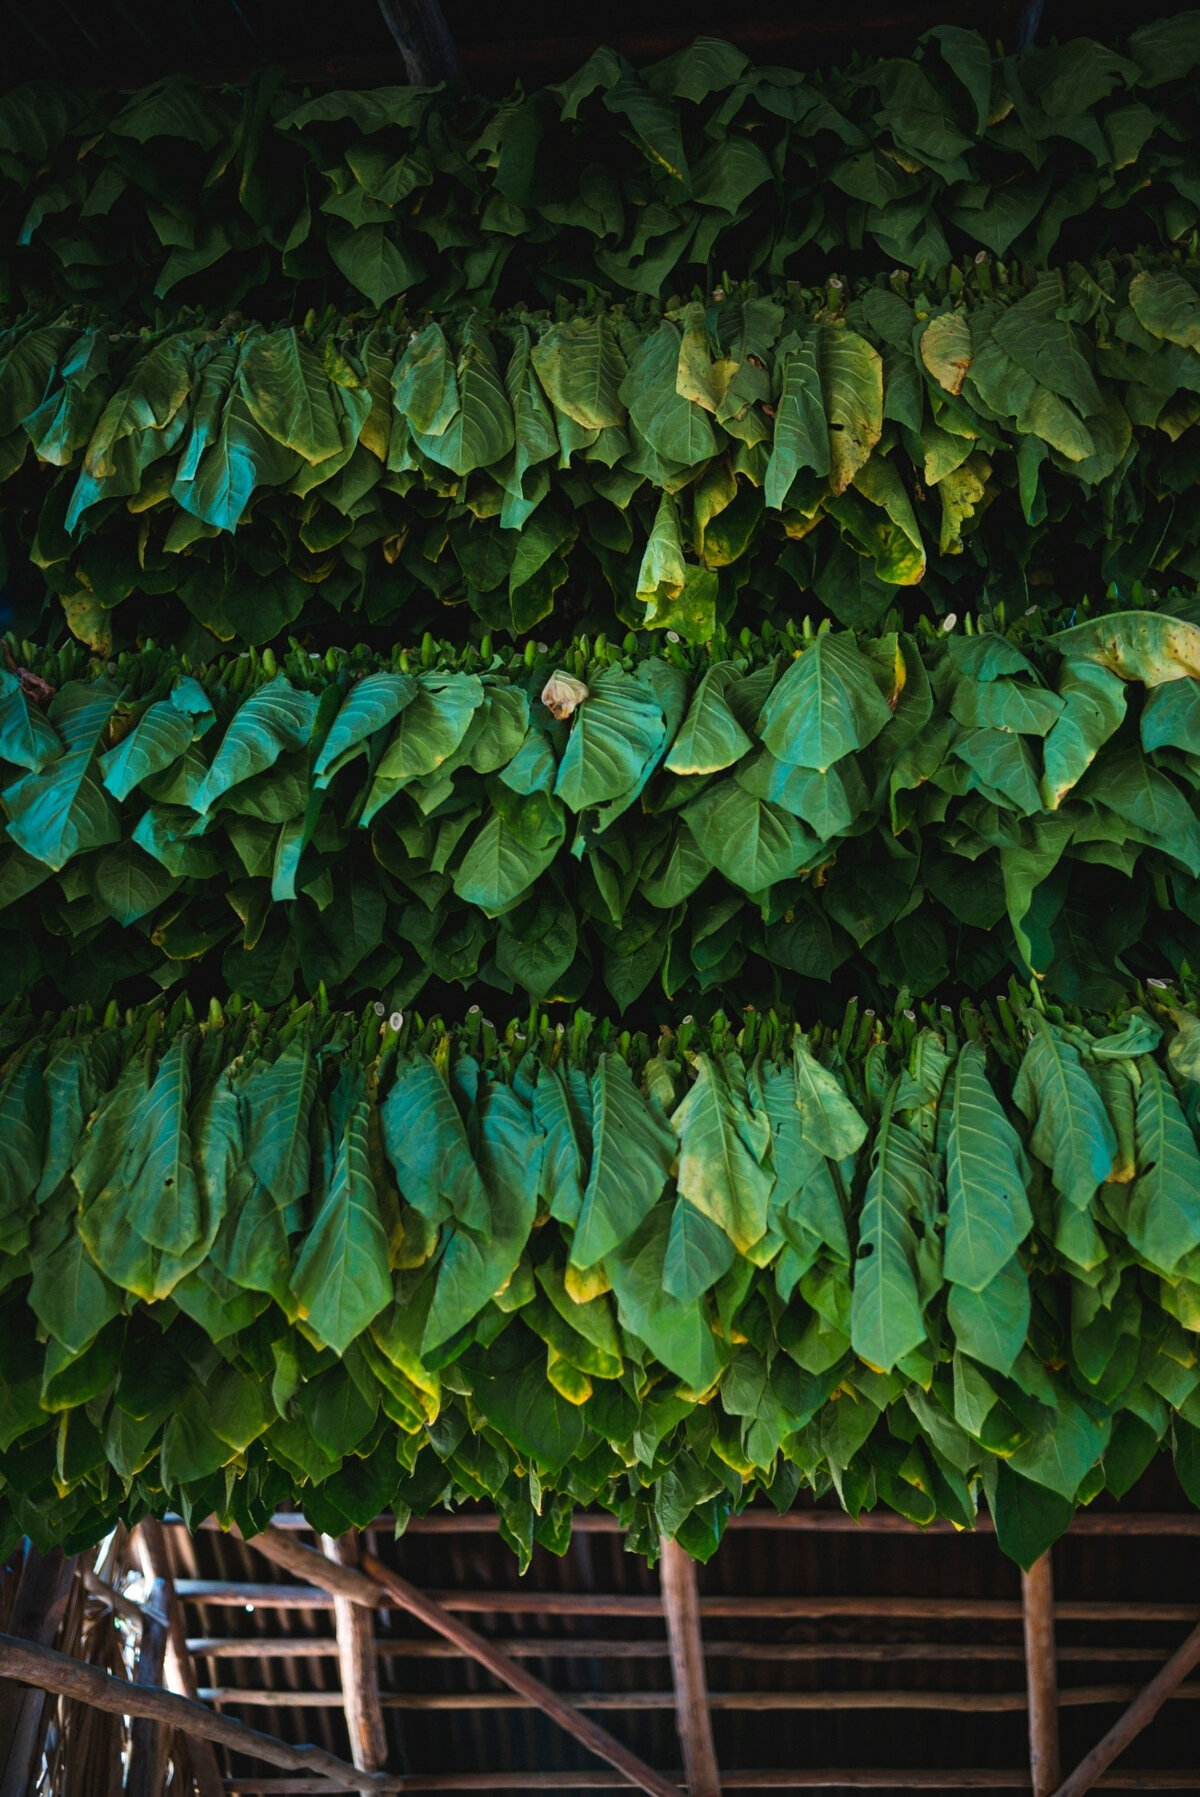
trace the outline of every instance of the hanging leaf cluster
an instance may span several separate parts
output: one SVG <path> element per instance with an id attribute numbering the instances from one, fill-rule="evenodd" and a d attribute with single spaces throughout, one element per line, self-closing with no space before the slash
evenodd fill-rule
<path id="1" fill-rule="evenodd" d="M 381 306 L 400 294 L 436 309 L 464 299 L 505 304 L 594 288 L 659 296 L 730 268 L 771 281 L 822 276 L 830 259 L 934 269 L 977 249 L 1038 261 L 1118 247 L 1185 242 L 1198 223 L 1196 84 L 1200 26 L 1194 12 L 1135 29 L 1122 52 L 1085 39 L 996 57 L 982 34 L 951 25 L 928 32 L 912 58 L 885 58 L 823 75 L 753 65 L 731 45 L 710 38 L 642 71 L 604 48 L 562 85 L 496 100 L 410 87 L 302 95 L 271 70 L 236 91 L 214 92 L 175 78 L 130 95 L 87 94 L 44 81 L 13 88 L 0 102 L 0 296 L 97 297 L 149 315 L 164 296 L 224 308 L 246 297 L 287 313 L 300 295 Z"/>
<path id="2" fill-rule="evenodd" d="M 599 976 L 619 1008 L 654 986 L 672 1000 L 718 991 L 771 1004 L 800 979 L 826 981 L 843 965 L 861 967 L 878 989 L 926 994 L 949 981 L 972 990 L 1031 969 L 1059 997 L 1109 1004 L 1133 967 L 1148 975 L 1200 964 L 1200 629 L 1161 613 L 1118 613 L 1045 638 L 969 630 L 859 640 L 850 632 L 790 633 L 721 654 L 674 650 L 672 659 L 574 652 L 582 683 L 572 716 L 556 718 L 542 697 L 552 660 L 409 655 L 250 658 L 187 674 L 176 656 L 148 649 L 62 682 L 43 708 L 18 673 L 0 669 L 0 938 L 9 997 L 48 974 L 68 998 L 100 999 L 139 974 L 169 986 L 219 962 L 221 987 L 265 1005 L 324 987 L 405 1007 L 431 978 L 554 999 L 580 999 Z M 71 651 L 41 663 L 56 670 L 82 658 Z"/>
<path id="3" fill-rule="evenodd" d="M 70 1013 L 43 1025 L 9 1015 L 0 1078 L 0 1537 L 25 1531 L 42 1546 L 94 1541 L 115 1520 L 175 1508 L 256 1528 L 285 1494 L 329 1533 L 448 1500 L 492 1498 L 513 1546 L 566 1548 L 573 1506 L 598 1503 L 622 1517 L 644 1550 L 663 1532 L 707 1555 L 730 1514 L 761 1492 L 785 1509 L 801 1488 L 970 1528 L 984 1493 L 1004 1548 L 1027 1564 L 1099 1491 L 1125 1492 L 1161 1445 L 1173 1445 L 1183 1483 L 1200 1501 L 1200 1150 L 1200 1018 L 1169 990 L 1099 1017 L 1031 1007 L 1014 991 L 1012 1003 L 896 1016 L 886 1030 L 869 1011 L 808 1034 L 770 1015 L 632 1039 L 581 1014 L 555 1027 L 539 1012 L 501 1036 L 479 1018 L 461 1029 L 315 1010 L 109 1013 L 99 1028 Z"/>
<path id="4" fill-rule="evenodd" d="M 141 333 L 94 321 L 22 319 L 0 337 L 0 507 L 15 569 L 32 559 L 76 633 L 98 650 L 194 622 L 220 640 L 258 643 L 345 610 L 362 625 L 424 629 L 445 604 L 465 604 L 485 628 L 528 631 L 554 611 L 709 640 L 719 622 L 793 608 L 799 585 L 844 624 L 871 627 L 902 601 L 907 613 L 949 610 L 980 591 L 1027 606 L 1031 582 L 1071 596 L 1154 576 L 1199 581 L 1200 264 L 1143 258 L 1027 277 L 989 266 L 934 284 L 884 283 L 755 299 L 749 291 L 663 310 L 643 305 L 555 317 L 522 313 L 421 324 L 342 321 L 306 328 L 180 322 Z"/>

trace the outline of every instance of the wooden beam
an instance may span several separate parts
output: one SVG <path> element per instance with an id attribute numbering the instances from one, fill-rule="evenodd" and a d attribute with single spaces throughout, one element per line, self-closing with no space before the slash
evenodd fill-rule
<path id="1" fill-rule="evenodd" d="M 1051 1553 L 1047 1549 L 1022 1576 L 1023 1623 L 1028 1699 L 1028 1728 L 1032 1797 L 1051 1797 L 1060 1780 L 1057 1673 L 1053 1584 Z"/>
<path id="2" fill-rule="evenodd" d="M 734 1771 L 723 1775 L 728 1791 L 821 1789 L 882 1790 L 891 1793 L 914 1790 L 1010 1790 L 1028 1793 L 1028 1773 L 1023 1769 L 976 1769 L 963 1771 L 892 1769 L 848 1770 L 840 1768 Z M 614 1774 L 602 1771 L 412 1774 L 405 1783 L 406 1793 L 595 1790 L 621 1790 Z M 1178 1791 L 1200 1789 L 1200 1772 L 1192 1769 L 1181 1771 L 1149 1771 L 1105 1776 L 1096 1788 L 1130 1791 Z M 246 1797 L 299 1797 L 336 1791 L 338 1786 L 307 1779 L 234 1778 L 227 1781 L 227 1791 Z"/>
<path id="3" fill-rule="evenodd" d="M 675 1540 L 662 1538 L 659 1577 L 670 1650 L 677 1731 L 682 1749 L 689 1797 L 721 1797 L 721 1783 L 714 1742 L 706 1679 L 695 1562 Z"/>
<path id="4" fill-rule="evenodd" d="M 353 1792 L 366 1783 L 371 1791 L 397 1791 L 405 1789 L 404 1780 L 381 1775 L 369 1779 L 347 1762 L 313 1745 L 294 1747 L 235 1720 L 215 1714 L 200 1704 L 152 1686 L 141 1687 L 115 1677 L 97 1666 L 6 1634 L 0 1634 L 0 1676 L 88 1704 L 95 1708 L 133 1718 L 149 1718 L 184 1732 L 227 1745 L 233 1750 L 284 1768 L 342 1781 Z"/>
<path id="5" fill-rule="evenodd" d="M 879 1663 L 958 1660 L 965 1653 L 962 1642 L 760 1642 L 705 1639 L 705 1660 Z M 670 1657 L 666 1639 L 607 1639 L 571 1635 L 504 1639 L 505 1651 L 515 1658 L 605 1659 L 660 1659 Z M 188 1639 L 191 1654 L 239 1660 L 337 1658 L 338 1647 L 332 1638 L 257 1636 L 239 1637 L 199 1636 Z M 1059 1645 L 1057 1655 L 1060 1662 L 1161 1664 L 1169 1652 L 1168 1648 Z M 448 1659 L 460 1657 L 450 1642 L 413 1637 L 376 1640 L 376 1654 L 381 1658 Z M 1025 1651 L 1022 1644 L 970 1643 L 971 1662 L 1024 1663 Z M 135 1621 L 140 1621 L 136 1605 L 126 1604 Z M 100 1580 L 88 1586 L 105 1590 Z"/>
<path id="6" fill-rule="evenodd" d="M 1197 1626 L 1102 1739 L 1059 1786 L 1056 1797 L 1079 1797 L 1096 1786 L 1101 1776 L 1153 1718 L 1166 1700 L 1176 1692 L 1182 1681 L 1200 1661 L 1200 1626 Z"/>
<path id="7" fill-rule="evenodd" d="M 165 1658 L 165 1681 L 168 1689 L 193 1701 L 197 1699 L 198 1689 L 194 1666 L 187 1645 L 182 1609 L 176 1592 L 162 1525 L 153 1519 L 146 1519 L 134 1530 L 133 1545 L 144 1575 L 154 1582 L 154 1588 L 161 1593 L 168 1629 Z M 199 1797 L 221 1797 L 224 1785 L 212 1742 L 193 1736 L 187 1742 L 188 1759 Z"/>
<path id="8" fill-rule="evenodd" d="M 126 1787 L 127 1797 L 160 1797 L 163 1788 L 168 1745 L 165 1731 L 156 1717 L 135 1714 L 131 1725 L 129 1761 Z M 133 1684 L 138 1689 L 159 1687 L 162 1681 L 169 1630 L 166 1609 L 165 1581 L 155 1580 L 143 1606 L 143 1619 Z"/>
<path id="9" fill-rule="evenodd" d="M 990 1692 L 938 1690 L 861 1690 L 745 1691 L 709 1693 L 708 1701 L 713 1711 L 783 1712 L 794 1711 L 913 1711 L 921 1709 L 957 1713 L 1020 1713 L 1028 1708 L 1025 1690 Z M 382 1708 L 406 1711 L 486 1712 L 527 1710 L 541 1707 L 538 1700 L 508 1691 L 468 1691 L 458 1692 L 386 1693 L 381 1697 Z M 311 1692 L 263 1687 L 217 1686 L 200 1688 L 203 1702 L 275 1708 L 341 1708 L 340 1692 Z M 675 1693 L 669 1690 L 573 1693 L 571 1701 L 578 1709 L 621 1712 L 667 1711 L 676 1708 Z M 1137 1687 L 1126 1684 L 1069 1687 L 1060 1696 L 1061 1707 L 1096 1707 L 1126 1703 L 1137 1695 Z M 1170 1696 L 1175 1699 L 1200 1700 L 1199 1683 L 1180 1686 Z M 960 1646 L 959 1653 L 969 1654 L 971 1649 Z"/>
<path id="10" fill-rule="evenodd" d="M 970 1542 L 973 1538 L 995 1533 L 990 1517 L 980 1515 L 969 1531 L 941 1518 L 923 1526 L 889 1511 L 865 1512 L 857 1519 L 840 1510 L 798 1509 L 783 1514 L 754 1508 L 728 1518 L 727 1529 L 775 1532 L 934 1535 Z M 1108 1512 L 1087 1510 L 1075 1515 L 1066 1533 L 1076 1536 L 1200 1536 L 1200 1512 Z M 436 1512 L 409 1520 L 404 1534 L 495 1533 L 499 1522 L 493 1510 L 464 1510 L 452 1513 Z M 607 1513 L 582 1513 L 572 1518 L 573 1534 L 619 1534 L 625 1532 L 619 1519 Z M 299 1512 L 278 1512 L 271 1525 L 280 1530 L 314 1534 L 318 1532 Z M 385 1511 L 371 1526 L 393 1532 L 394 1517 Z M 214 1517 L 197 1526 L 217 1532 L 221 1526 Z M 182 1517 L 171 1514 L 164 1519 L 171 1525 L 185 1527 Z"/>
<path id="11" fill-rule="evenodd" d="M 59 1632 L 76 1565 L 56 1548 L 44 1556 L 26 1540 L 23 1562 L 8 1627 L 13 1635 L 49 1648 Z M 26 1797 L 35 1786 L 35 1761 L 41 1741 L 45 1693 L 0 1680 L 0 1797 Z"/>
<path id="12" fill-rule="evenodd" d="M 700 1597 L 700 1616 L 772 1620 L 864 1617 L 932 1621 L 1022 1622 L 1021 1600 L 931 1596 L 823 1596 L 811 1594 L 754 1597 L 720 1594 Z M 625 1616 L 662 1621 L 661 1600 L 656 1596 L 628 1593 L 467 1590 L 442 1590 L 429 1595 L 442 1609 L 453 1612 L 504 1615 Z M 331 1592 L 308 1585 L 265 1584 L 222 1580 L 182 1579 L 176 1582 L 180 1597 L 216 1606 L 333 1609 Z M 1059 1621 L 1144 1623 L 1197 1622 L 1200 1602 L 1155 1602 L 1108 1600 L 1061 1600 L 1055 1608 Z M 293 1536 L 278 1531 L 278 1540 L 292 1542 Z"/>
<path id="13" fill-rule="evenodd" d="M 387 1757 L 387 1736 L 380 1700 L 373 1617 L 367 1607 L 334 1593 L 334 1620 L 344 1709 L 354 1765 L 371 1773 L 385 1768 Z M 336 1564 L 357 1568 L 359 1559 L 357 1539 L 352 1533 L 336 1537 L 321 1535 L 322 1549 L 328 1559 Z"/>
<path id="14" fill-rule="evenodd" d="M 625 1779 L 652 1797 L 678 1797 L 678 1787 L 641 1760 L 613 1736 L 511 1658 L 498 1646 L 369 1555 L 363 1557 L 362 1571 L 338 1565 L 284 1533 L 269 1528 L 249 1542 L 273 1561 L 359 1603 L 373 1608 L 385 1603 L 403 1608 L 450 1641 L 518 1693 L 526 1697 L 589 1750 L 621 1772 Z"/>

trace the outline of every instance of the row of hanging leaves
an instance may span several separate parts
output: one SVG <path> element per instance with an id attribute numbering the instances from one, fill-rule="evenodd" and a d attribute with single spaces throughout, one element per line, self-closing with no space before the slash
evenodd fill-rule
<path id="1" fill-rule="evenodd" d="M 443 603 L 466 601 L 485 627 L 528 631 L 559 606 L 707 641 L 748 591 L 758 609 L 808 586 L 843 624 L 876 625 L 909 587 L 925 586 L 908 608 L 949 610 L 957 586 L 1027 599 L 1041 559 L 1100 585 L 1170 567 L 1173 578 L 1200 578 L 1200 534 L 1191 428 L 1200 413 L 1200 265 L 1142 257 L 1024 278 L 982 267 L 926 290 L 905 280 L 755 299 L 749 289 L 663 311 L 649 306 L 426 323 L 315 319 L 305 328 L 179 321 L 142 333 L 109 320 L 23 318 L 0 337 L 0 496 L 5 533 L 57 592 L 72 630 L 98 650 L 193 619 L 219 639 L 262 643 L 332 607 L 420 631 Z"/>
<path id="2" fill-rule="evenodd" d="M 174 1507 L 255 1528 L 285 1493 L 329 1533 L 452 1498 L 494 1498 L 508 1537 L 526 1557 L 535 1538 L 562 1550 L 576 1503 L 612 1508 L 650 1552 L 660 1530 L 710 1553 L 729 1514 L 761 1492 L 785 1509 L 801 1488 L 969 1527 L 985 1494 L 1005 1549 L 1027 1564 L 1098 1491 L 1126 1491 L 1162 1444 L 1173 1444 L 1184 1487 L 1200 1502 L 1200 1150 L 1200 1020 L 1176 992 L 1159 990 L 1104 1017 L 1048 1009 L 1013 990 L 1007 1002 L 879 1020 L 869 1011 L 807 1034 L 774 1014 L 663 1030 L 655 1041 L 537 1012 L 501 1034 L 477 1015 L 460 1028 L 304 1006 L 272 1016 L 237 1003 L 196 1022 L 186 1007 L 38 1021 L 8 1013 L 0 1084 L 0 1538 L 26 1531 L 41 1545 L 93 1541 L 114 1519 Z"/>
<path id="3" fill-rule="evenodd" d="M 496 100 L 410 86 L 303 97 L 275 69 L 222 93 L 175 78 L 130 96 L 86 93 L 42 81 L 13 89 L 0 100 L 0 240 L 0 296 L 95 297 L 151 314 L 162 295 L 224 307 L 253 293 L 258 304 L 293 306 L 298 291 L 380 306 L 403 292 L 416 306 L 523 301 L 592 289 L 649 294 L 686 290 L 709 269 L 737 267 L 770 281 L 823 274 L 830 258 L 935 269 L 969 250 L 1032 258 L 1186 240 L 1197 229 L 1196 86 L 1200 25 L 1194 12 L 1134 30 L 1123 54 L 1086 39 L 997 57 L 980 33 L 948 25 L 926 34 L 912 58 L 886 58 L 822 75 L 754 66 L 732 46 L 710 38 L 642 71 L 605 48 L 562 85 Z"/>
<path id="4" fill-rule="evenodd" d="M 402 651 L 391 657 L 265 653 L 186 672 L 176 654 L 149 648 L 88 670 L 77 648 L 21 671 L 0 670 L 0 927 L 9 997 L 48 973 L 68 998 L 99 998 L 146 974 L 166 987 L 220 969 L 221 986 L 266 1005 L 324 986 L 406 1007 L 430 978 L 578 1001 L 599 972 L 619 1007 L 656 983 L 669 999 L 734 989 L 763 1003 L 864 956 L 881 988 L 926 994 L 950 980 L 969 987 L 1033 971 L 1060 997 L 1111 1003 L 1131 966 L 1148 975 L 1200 964 L 1200 808 L 1200 628 L 1159 613 L 1115 613 L 1042 639 L 1027 629 L 869 638 L 807 627 L 708 654 L 675 646 L 669 658 L 576 647 L 565 670 L 537 657 Z"/>

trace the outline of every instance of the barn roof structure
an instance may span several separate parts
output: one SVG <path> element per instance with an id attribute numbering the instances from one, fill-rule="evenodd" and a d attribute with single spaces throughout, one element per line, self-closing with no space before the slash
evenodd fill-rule
<path id="1" fill-rule="evenodd" d="M 920 1530 L 891 1514 L 852 1519 L 824 1505 L 738 1517 L 707 1567 L 668 1554 L 655 1572 L 627 1551 L 611 1517 L 583 1514 L 561 1560 L 538 1549 L 524 1577 L 486 1509 L 415 1519 L 398 1539 L 390 1516 L 355 1537 L 320 1538 L 293 1512 L 252 1542 L 177 1520 L 147 1525 L 68 1565 L 32 1553 L 10 1570 L 6 1635 L 60 1642 L 74 1667 L 106 1668 L 142 1688 L 190 1694 L 226 1733 L 214 1743 L 153 1720 L 91 1736 L 87 1777 L 71 1751 L 95 1702 L 8 1684 L 0 1736 L 9 1743 L 3 1797 L 108 1793 L 127 1759 L 126 1790 L 268 1797 L 375 1790 L 569 1793 L 584 1790 L 686 1791 L 693 1797 L 754 1790 L 1200 1790 L 1193 1709 L 1200 1683 L 1178 1675 L 1181 1640 L 1200 1657 L 1200 1523 L 1164 1464 L 1153 1468 L 1122 1506 L 1097 1502 L 1029 1577 L 1002 1557 L 989 1531 Z M 1134 1733 L 1139 1697 L 1176 1655 L 1169 1701 Z M 1113 1765 L 1087 1758 L 1109 1730 L 1128 1746 Z M 54 1657 L 22 1674 L 66 1690 Z M 123 1687 L 107 1701 L 137 1705 Z M 1084 1761 L 1082 1781 L 1059 1777 Z"/>

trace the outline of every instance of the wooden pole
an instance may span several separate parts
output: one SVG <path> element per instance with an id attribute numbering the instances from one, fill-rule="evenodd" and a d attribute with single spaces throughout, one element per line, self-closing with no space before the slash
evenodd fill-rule
<path id="1" fill-rule="evenodd" d="M 369 1610 L 345 1596 L 334 1594 L 334 1621 L 342 1690 L 342 1697 L 354 1765 L 373 1773 L 387 1765 L 387 1736 L 380 1698 L 373 1618 Z M 335 1564 L 358 1568 L 358 1543 L 353 1533 L 337 1537 L 322 1535 L 320 1539 L 325 1556 Z"/>
<path id="2" fill-rule="evenodd" d="M 232 1719 L 212 1713 L 202 1705 L 152 1686 L 141 1687 L 115 1677 L 96 1666 L 6 1634 L 0 1634 L 0 1676 L 79 1701 L 98 1709 L 135 1718 L 151 1718 L 183 1732 L 227 1745 L 233 1750 L 293 1771 L 317 1774 L 339 1782 L 353 1792 L 365 1784 L 370 1791 L 400 1791 L 406 1788 L 403 1779 L 379 1775 L 371 1779 L 347 1762 L 314 1746 L 294 1747 Z"/>
<path id="3" fill-rule="evenodd" d="M 12 1634 L 48 1648 L 59 1632 L 76 1564 L 56 1548 L 44 1556 L 27 1541 L 9 1627 Z M 36 1758 L 41 1740 L 45 1695 L 41 1690 L 29 1690 L 0 1679 L 0 1797 L 27 1797 L 36 1784 Z"/>
<path id="4" fill-rule="evenodd" d="M 164 1782 L 167 1742 L 165 1731 L 156 1718 L 143 1715 L 134 1717 L 131 1728 L 129 1764 L 126 1785 L 127 1797 L 160 1797 Z M 166 1612 L 166 1590 L 164 1581 L 156 1580 L 143 1606 L 143 1621 L 134 1678 L 136 1688 L 158 1688 L 162 1680 L 169 1630 Z"/>
<path id="5" fill-rule="evenodd" d="M 1197 1626 L 1102 1739 L 1059 1786 L 1055 1797 L 1080 1797 L 1095 1786 L 1102 1775 L 1157 1713 L 1162 1704 L 1176 1691 L 1184 1678 L 1200 1661 L 1200 1626 Z"/>
<path id="6" fill-rule="evenodd" d="M 1028 1695 L 1028 1728 L 1032 1797 L 1051 1797 L 1060 1780 L 1057 1674 L 1053 1582 L 1051 1554 L 1047 1549 L 1022 1576 L 1022 1594 L 1026 1676 Z"/>
<path id="7" fill-rule="evenodd" d="M 181 1605 L 176 1592 L 162 1525 L 154 1519 L 144 1519 L 134 1533 L 133 1544 L 144 1574 L 152 1580 L 162 1596 L 168 1628 L 165 1658 L 165 1681 L 168 1689 L 185 1698 L 197 1700 L 198 1688 L 194 1666 L 188 1649 Z M 212 1742 L 193 1735 L 188 1741 L 188 1758 L 199 1797 L 223 1797 L 223 1781 Z"/>
<path id="8" fill-rule="evenodd" d="M 721 1783 L 714 1741 L 706 1679 L 695 1564 L 676 1540 L 662 1538 L 659 1576 L 671 1656 L 677 1731 L 682 1749 L 689 1797 L 721 1797 Z"/>
<path id="9" fill-rule="evenodd" d="M 505 1651 L 369 1555 L 363 1557 L 362 1571 L 338 1565 L 288 1535 L 269 1527 L 248 1542 L 273 1561 L 331 1591 L 371 1608 L 390 1601 L 418 1618 L 543 1711 L 584 1746 L 618 1770 L 627 1781 L 654 1797 L 678 1797 L 678 1786 L 648 1766 L 607 1731 L 508 1656 Z"/>

